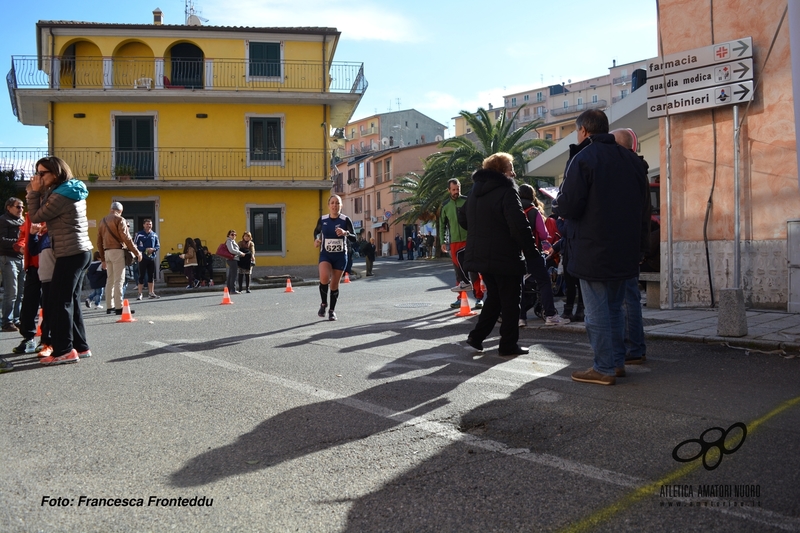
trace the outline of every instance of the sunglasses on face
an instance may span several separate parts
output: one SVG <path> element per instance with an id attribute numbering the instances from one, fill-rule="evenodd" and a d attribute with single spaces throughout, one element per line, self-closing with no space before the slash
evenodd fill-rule
<path id="1" fill-rule="evenodd" d="M 37 176 L 39 177 L 43 177 L 47 174 L 52 172 L 48 170 L 43 170 L 45 171 L 38 171 L 33 174 Z"/>

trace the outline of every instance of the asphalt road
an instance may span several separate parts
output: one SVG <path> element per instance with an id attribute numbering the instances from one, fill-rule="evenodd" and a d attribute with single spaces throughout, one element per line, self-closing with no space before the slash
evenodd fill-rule
<path id="1" fill-rule="evenodd" d="M 650 340 L 647 365 L 630 368 L 614 387 L 574 383 L 568 375 L 592 365 L 586 334 L 535 328 L 521 330 L 531 354 L 516 359 L 499 358 L 496 331 L 482 356 L 468 353 L 461 344 L 475 319 L 454 318 L 451 268 L 444 262 L 378 261 L 375 276 L 343 285 L 335 322 L 319 319 L 317 287 L 295 287 L 294 294 L 274 289 L 233 296 L 234 305 L 220 306 L 222 294 L 187 294 L 134 303 L 136 323 L 118 324 L 104 312 L 86 311 L 87 328 L 94 356 L 74 365 L 40 368 L 33 357 L 13 357 L 17 370 L 0 376 L 0 531 L 800 531 L 800 362 L 738 349 Z M 681 442 L 703 436 L 733 452 L 720 455 L 713 444 L 703 459 L 678 463 L 672 452 Z M 683 446 L 678 458 L 701 454 L 699 443 Z M 3 334 L 0 347 L 6 354 L 20 337 Z"/>

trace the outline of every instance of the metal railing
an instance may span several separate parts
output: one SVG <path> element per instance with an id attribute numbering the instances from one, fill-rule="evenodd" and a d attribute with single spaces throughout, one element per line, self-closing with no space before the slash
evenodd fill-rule
<path id="1" fill-rule="evenodd" d="M 613 97 L 612 100 L 612 104 L 617 102 L 623 99 L 629 95 L 627 94 L 621 94 L 623 95 Z"/>
<path id="2" fill-rule="evenodd" d="M 329 153 L 325 150 L 284 150 L 261 154 L 242 149 L 211 148 L 207 149 L 185 148 L 157 148 L 153 150 L 113 150 L 108 148 L 56 149 L 51 152 L 44 148 L 17 148 L 0 150 L 0 168 L 13 169 L 26 178 L 33 174 L 36 161 L 43 157 L 55 155 L 65 160 L 77 178 L 93 180 L 158 180 L 163 181 L 270 180 L 329 179 Z"/>
<path id="3" fill-rule="evenodd" d="M 607 107 L 607 100 L 599 100 L 596 102 L 592 102 L 574 105 L 572 106 L 551 109 L 550 112 L 553 116 L 559 116 L 572 113 L 580 112 L 591 109 L 599 109 Z"/>
<path id="4" fill-rule="evenodd" d="M 627 75 L 623 75 L 625 76 L 618 77 L 613 79 L 612 82 L 615 85 L 625 84 L 631 81 L 631 76 Z"/>
<path id="5" fill-rule="evenodd" d="M 188 59 L 172 58 L 42 57 L 41 62 L 37 56 L 13 56 L 11 72 L 7 78 L 9 89 L 108 90 L 129 90 L 138 89 L 153 90 L 182 89 L 320 92 L 333 92 L 363 94 L 368 85 L 364 75 L 362 63 L 332 62 L 327 70 L 322 62 L 306 61 L 259 62 L 245 59 Z"/>

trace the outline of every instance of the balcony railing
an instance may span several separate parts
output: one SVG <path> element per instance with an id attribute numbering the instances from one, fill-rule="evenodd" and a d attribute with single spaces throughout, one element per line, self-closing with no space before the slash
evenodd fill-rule
<path id="1" fill-rule="evenodd" d="M 554 116 L 559 116 L 591 109 L 601 109 L 607 107 L 607 100 L 599 100 L 596 102 L 584 103 L 566 107 L 550 109 L 550 113 Z"/>
<path id="2" fill-rule="evenodd" d="M 623 99 L 629 95 L 627 94 L 621 94 L 620 96 L 616 96 L 612 98 L 612 104 L 617 102 Z"/>
<path id="3" fill-rule="evenodd" d="M 629 75 L 625 75 L 620 77 L 612 79 L 612 83 L 615 85 L 623 85 L 630 82 L 631 81 L 631 77 Z"/>
<path id="4" fill-rule="evenodd" d="M 322 62 L 304 61 L 261 62 L 242 59 L 214 59 L 69 57 L 12 56 L 12 68 L 7 78 L 10 92 L 17 89 L 97 90 L 151 90 L 186 89 L 258 91 L 333 92 L 363 94 L 367 87 L 362 63 L 333 62 L 327 70 Z"/>
<path id="5" fill-rule="evenodd" d="M 159 148 L 152 150 L 112 150 L 107 148 L 59 149 L 50 152 L 45 148 L 18 148 L 0 150 L 0 169 L 13 169 L 18 171 L 18 175 L 28 178 L 33 174 L 36 161 L 43 157 L 55 155 L 65 160 L 75 176 L 81 179 L 94 178 L 101 180 L 127 179 L 138 180 L 182 181 L 245 180 L 301 180 L 324 179 L 329 176 L 329 155 L 328 151 L 287 150 L 264 153 L 257 153 L 242 149 Z"/>

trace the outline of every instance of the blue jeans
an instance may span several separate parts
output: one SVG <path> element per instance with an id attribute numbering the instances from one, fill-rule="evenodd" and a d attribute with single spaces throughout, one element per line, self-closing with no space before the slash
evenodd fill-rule
<path id="1" fill-rule="evenodd" d="M 581 279 L 580 283 L 585 307 L 585 328 L 594 353 L 594 369 L 601 374 L 615 376 L 615 368 L 624 368 L 625 352 L 624 334 L 625 324 L 623 306 L 627 280 L 599 281 L 589 281 Z"/>
<path id="2" fill-rule="evenodd" d="M 2 271 L 4 290 L 2 305 L 2 326 L 6 326 L 14 323 L 19 322 L 23 291 L 24 281 L 23 261 L 9 256 L 0 256 L 0 267 Z"/>
<path id="3" fill-rule="evenodd" d="M 638 359 L 645 355 L 646 351 L 644 336 L 641 302 L 641 294 L 639 290 L 638 277 L 634 277 L 626 281 L 625 296 L 623 305 L 625 318 L 625 335 L 624 340 L 626 351 L 625 359 Z"/>
<path id="4" fill-rule="evenodd" d="M 104 295 L 104 288 L 103 287 L 95 289 L 92 289 L 89 294 L 88 299 L 95 304 L 95 306 L 99 305 Z"/>

